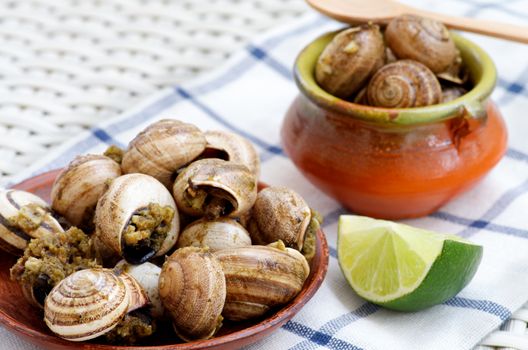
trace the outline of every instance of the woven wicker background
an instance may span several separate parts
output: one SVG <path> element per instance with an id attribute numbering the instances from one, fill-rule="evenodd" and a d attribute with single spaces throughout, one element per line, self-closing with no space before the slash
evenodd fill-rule
<path id="1" fill-rule="evenodd" d="M 11 176 L 85 129 L 105 119 L 116 116 L 154 91 L 194 77 L 218 66 L 257 34 L 293 19 L 310 10 L 302 0 L 38 0 L 7 1 L 0 1 L 0 183 L 8 181 Z M 512 347 L 507 349 L 528 349 L 528 308 L 519 311 L 496 332 L 482 342 L 487 345 Z M 1 349 L 27 348 L 17 340 L 4 339 L 2 330 Z M 480 350 L 496 348 L 481 345 Z"/>
<path id="2" fill-rule="evenodd" d="M 154 91 L 191 78 L 216 67 L 256 34 L 296 17 L 309 9 L 301 0 L 185 0 L 179 1 L 147 0 L 52 0 L 16 1 L 0 1 L 0 183 L 5 181 L 41 156 L 93 124 L 118 114 Z"/>

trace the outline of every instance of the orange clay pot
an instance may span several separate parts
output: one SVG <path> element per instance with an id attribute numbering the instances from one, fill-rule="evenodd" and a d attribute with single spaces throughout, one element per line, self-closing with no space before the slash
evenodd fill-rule
<path id="1" fill-rule="evenodd" d="M 389 109 L 364 106 L 341 100 L 323 91 L 315 82 L 313 75 L 315 63 L 319 54 L 335 33 L 330 33 L 312 42 L 297 58 L 295 69 L 295 77 L 301 93 L 292 104 L 284 120 L 281 136 L 285 149 L 295 164 L 311 182 L 355 213 L 381 218 L 396 219 L 424 216 L 436 210 L 457 195 L 475 185 L 502 158 L 507 146 L 507 134 L 504 122 L 496 106 L 487 99 L 495 86 L 496 72 L 492 61 L 484 51 L 470 41 L 452 34 L 470 74 L 474 88 L 463 96 L 450 102 L 421 108 Z"/>

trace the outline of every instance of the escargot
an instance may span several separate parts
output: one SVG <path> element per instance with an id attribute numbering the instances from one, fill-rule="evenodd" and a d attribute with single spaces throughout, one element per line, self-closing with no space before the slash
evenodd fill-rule
<path id="1" fill-rule="evenodd" d="M 385 37 L 387 44 L 394 53 L 400 59 L 411 59 L 420 62 L 429 68 L 432 72 L 437 73 L 444 71 L 453 63 L 457 56 L 457 49 L 446 27 L 441 23 L 434 20 L 413 15 L 404 15 L 393 18 L 389 23 L 385 32 Z"/>
<path id="2" fill-rule="evenodd" d="M 148 298 L 131 277 L 124 274 L 119 276 L 109 269 L 98 268 L 78 271 L 69 276 L 56 285 L 46 299 L 44 307 L 44 320 L 49 329 L 62 338 L 71 341 L 83 341 L 95 338 L 110 332 L 124 320 L 125 315 L 146 305 Z M 148 331 L 143 333 L 148 336 Z"/>
<path id="3" fill-rule="evenodd" d="M 107 246 L 117 254 L 132 264 L 139 264 L 147 261 L 155 256 L 161 256 L 175 245 L 179 231 L 179 220 L 178 211 L 170 192 L 157 180 L 150 176 L 142 174 L 127 174 L 113 180 L 105 194 L 98 200 L 95 216 L 95 235 Z"/>
<path id="4" fill-rule="evenodd" d="M 203 248 L 186 247 L 177 250 L 167 259 L 162 268 L 159 281 L 159 291 L 161 299 L 167 311 L 171 314 L 175 331 L 179 337 L 188 342 L 195 340 L 211 338 L 222 325 L 221 313 L 223 309 L 226 296 L 226 283 L 222 268 L 216 257 Z"/>
<path id="5" fill-rule="evenodd" d="M 353 94 L 363 86 L 377 69 L 383 65 L 385 58 L 385 48 L 383 38 L 378 26 L 370 24 L 360 26 L 347 29 L 338 33 L 326 47 L 320 56 L 316 64 L 315 73 L 315 77 L 317 82 L 323 89 L 332 94 L 339 97 L 345 98 Z"/>
<path id="6" fill-rule="evenodd" d="M 242 164 L 248 167 L 251 172 L 258 178 L 260 170 L 260 159 L 253 145 L 245 138 L 237 134 L 226 131 L 215 130 L 213 131 L 207 131 L 204 133 L 207 143 L 206 148 L 200 157 L 203 158 L 218 158 L 232 162 Z"/>
<path id="7" fill-rule="evenodd" d="M 248 211 L 254 203 L 257 195 L 257 183 L 255 175 L 244 165 L 218 159 L 202 159 L 192 163 L 179 174 L 173 186 L 173 194 L 179 209 L 190 216 L 206 216 L 209 220 L 222 216 L 237 217 Z"/>
<path id="8" fill-rule="evenodd" d="M 93 231 L 93 218 L 97 202 L 107 187 L 109 182 L 121 175 L 121 169 L 119 164 L 108 157 L 101 155 L 85 155 L 78 156 L 59 174 L 54 183 L 52 188 L 51 197 L 53 210 L 63 216 L 73 225 L 89 231 Z"/>
<path id="9" fill-rule="evenodd" d="M 42 307 L 46 296 L 56 284 L 66 277 L 78 270 L 96 267 L 100 267 L 95 258 L 95 253 L 92 240 L 79 229 L 72 227 L 66 231 L 58 232 L 47 232 L 38 238 L 32 239 L 24 251 L 24 255 L 20 257 L 10 270 L 11 279 L 18 282 L 26 299 L 34 306 Z"/>
<path id="10" fill-rule="evenodd" d="M 218 218 L 214 220 L 209 220 L 201 219 L 194 222 L 187 226 L 181 233 L 178 239 L 177 246 L 179 248 L 188 246 L 207 247 L 212 251 L 229 248 L 245 246 L 251 245 L 251 239 L 249 233 L 235 220 L 228 218 Z"/>
<path id="11" fill-rule="evenodd" d="M 138 265 L 133 265 L 128 263 L 124 260 L 121 260 L 114 268 L 117 274 L 124 272 L 134 278 L 141 288 L 147 295 L 150 302 L 151 314 L 154 318 L 162 318 L 164 314 L 164 308 L 160 298 L 158 285 L 161 268 L 154 264 L 148 262 Z"/>
<path id="12" fill-rule="evenodd" d="M 312 211 L 304 199 L 297 193 L 289 188 L 281 187 L 267 187 L 258 193 L 251 215 L 248 227 L 252 240 L 255 244 L 264 245 L 280 240 L 287 246 L 302 251 L 305 240 L 306 234 L 315 235 L 315 231 L 319 226 L 318 215 L 312 215 Z M 312 221 L 318 222 L 311 225 Z M 311 228 L 315 228 L 315 230 L 308 230 Z"/>
<path id="13" fill-rule="evenodd" d="M 310 270 L 306 259 L 301 253 L 294 249 L 284 247 L 279 244 L 275 247 L 271 246 L 254 246 L 226 249 L 213 253 L 220 262 L 226 281 L 226 300 L 222 315 L 227 319 L 235 321 L 245 320 L 261 316 L 273 307 L 287 303 L 291 300 L 301 291 Z"/>
<path id="14" fill-rule="evenodd" d="M 418 62 L 411 60 L 401 60 L 381 67 L 374 75 L 367 86 L 367 97 L 369 104 L 380 107 L 395 108 L 402 108 L 426 106 L 439 103 L 442 98 L 442 92 L 440 84 L 434 74 L 424 65 Z"/>
<path id="15" fill-rule="evenodd" d="M 206 144 L 206 139 L 202 132 L 194 125 L 171 119 L 164 119 L 152 124 L 136 136 L 130 143 L 122 159 L 122 169 L 125 174 L 136 173 L 141 173 L 149 175 L 157 179 L 168 188 L 171 186 L 175 175 L 178 170 L 192 161 L 196 158 L 205 150 Z"/>
<path id="16" fill-rule="evenodd" d="M 0 191 L 0 248 L 5 251 L 14 255 L 21 255 L 28 243 L 33 238 L 40 237 L 43 233 L 50 232 L 55 233 L 64 231 L 60 221 L 54 217 L 47 203 L 39 197 L 31 193 L 18 190 L 4 189 Z"/>

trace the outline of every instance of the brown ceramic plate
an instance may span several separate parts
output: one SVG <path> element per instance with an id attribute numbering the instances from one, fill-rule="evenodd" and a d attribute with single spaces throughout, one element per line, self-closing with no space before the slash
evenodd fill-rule
<path id="1" fill-rule="evenodd" d="M 216 337 L 212 339 L 187 343 L 178 343 L 175 335 L 167 328 L 160 327 L 160 334 L 148 343 L 137 346 L 118 346 L 99 344 L 95 341 L 86 343 L 76 343 L 63 340 L 52 334 L 44 324 L 42 312 L 31 306 L 26 302 L 18 285 L 9 279 L 9 268 L 15 263 L 16 259 L 6 254 L 0 254 L 0 323 L 16 334 L 35 344 L 48 349 L 77 349 L 122 350 L 143 349 L 178 350 L 201 349 L 236 349 L 255 342 L 265 337 L 292 318 L 312 297 L 320 286 L 326 274 L 328 265 L 328 246 L 323 232 L 320 229 L 317 233 L 317 241 L 316 254 L 311 264 L 311 272 L 300 294 L 291 302 L 285 306 L 270 313 L 264 318 L 252 322 L 240 323 L 226 323 Z M 59 169 L 29 179 L 13 187 L 14 188 L 31 192 L 36 194 L 49 202 L 51 187 Z"/>

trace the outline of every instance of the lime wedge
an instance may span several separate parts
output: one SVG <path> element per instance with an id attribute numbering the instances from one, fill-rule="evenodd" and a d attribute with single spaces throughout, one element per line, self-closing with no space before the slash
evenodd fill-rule
<path id="1" fill-rule="evenodd" d="M 392 309 L 404 311 L 415 311 L 438 304 L 454 296 L 470 282 L 478 267 L 482 256 L 482 247 L 454 235 L 437 233 L 389 221 L 375 219 L 359 216 L 347 215 L 340 217 L 338 229 L 338 258 L 341 269 L 348 282 L 357 294 L 371 302 Z"/>

